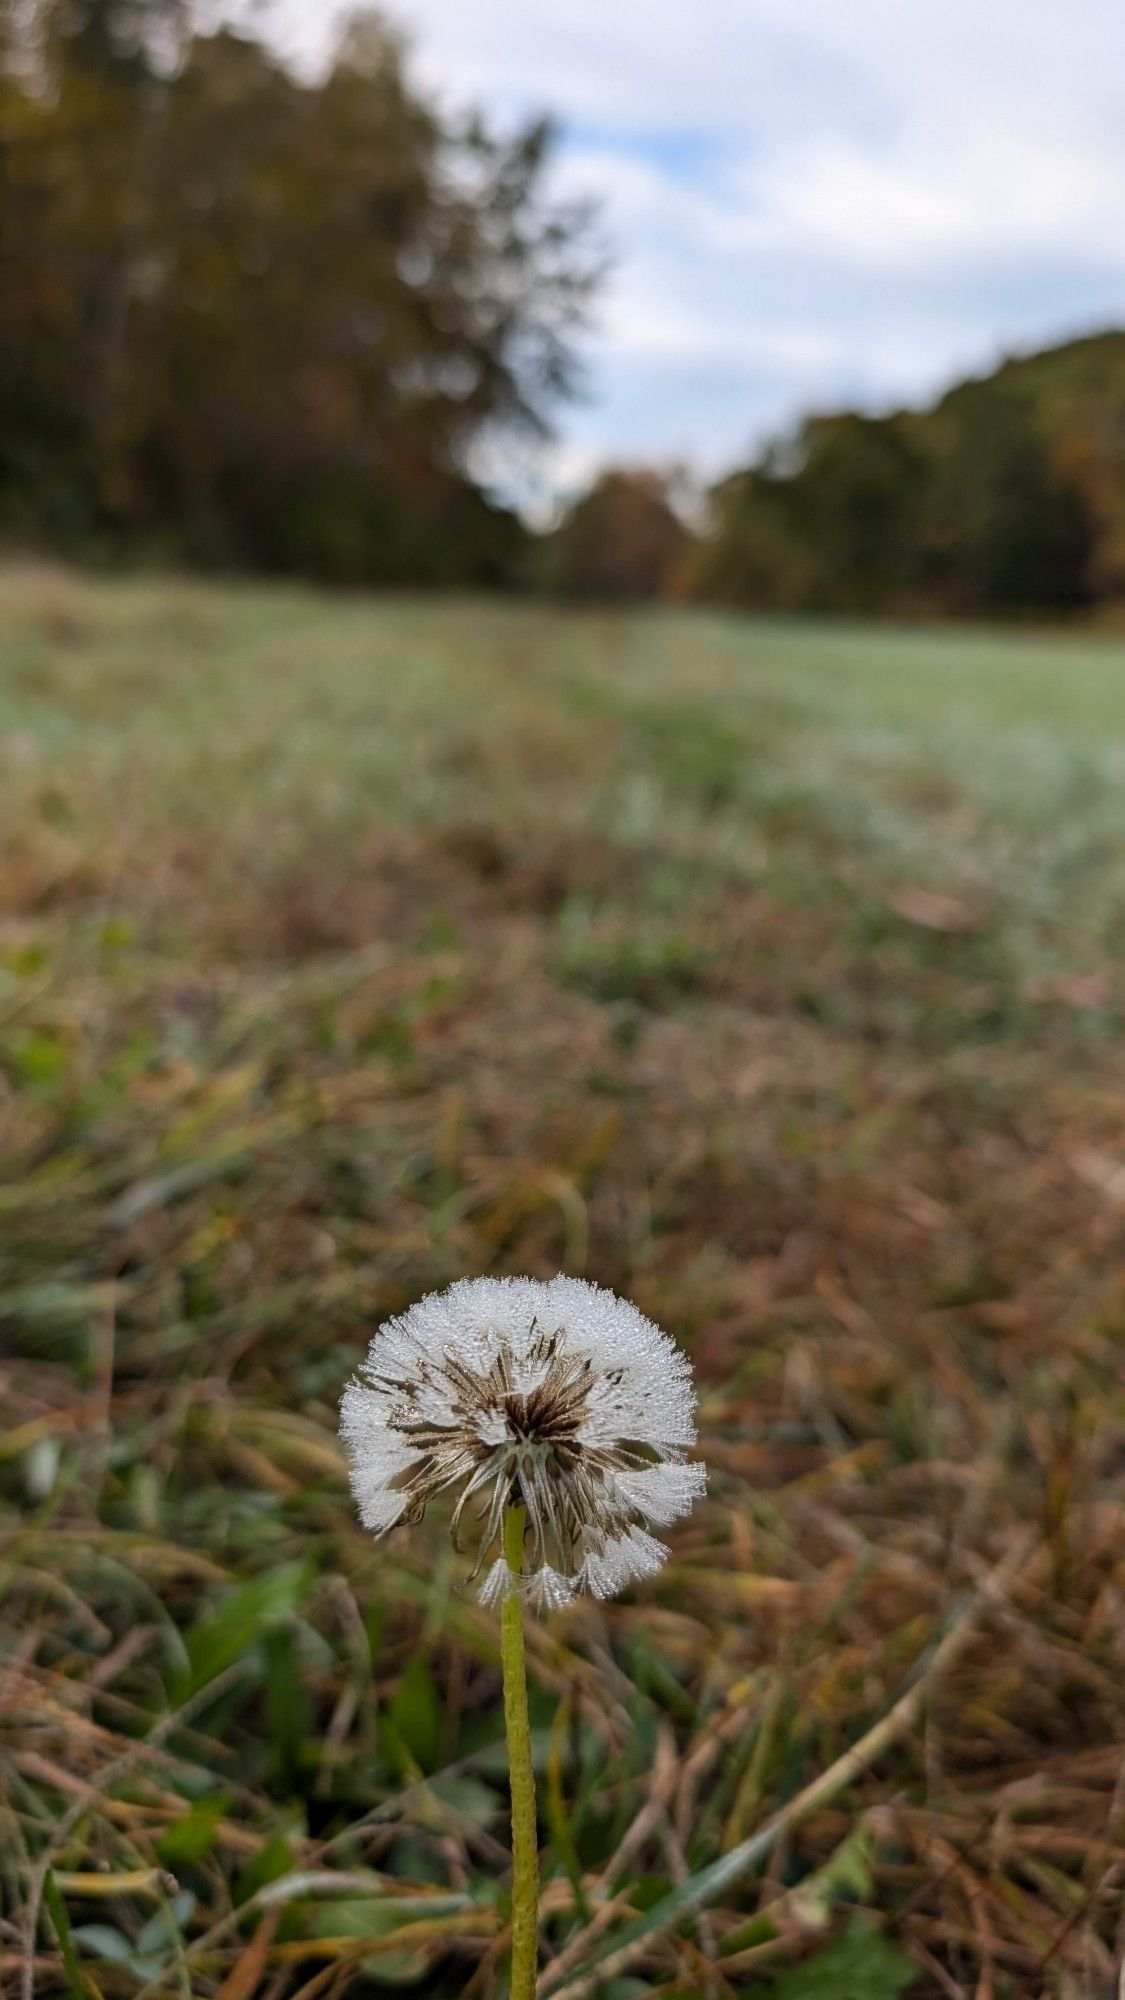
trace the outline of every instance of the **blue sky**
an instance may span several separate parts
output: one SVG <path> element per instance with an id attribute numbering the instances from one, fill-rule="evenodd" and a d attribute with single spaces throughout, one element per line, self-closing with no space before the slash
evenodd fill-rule
<path id="1" fill-rule="evenodd" d="M 874 409 L 924 398 L 962 372 L 985 369 L 1003 354 L 1125 320 L 1125 4 L 1120 0 L 731 0 L 404 0 L 388 9 L 413 40 L 415 76 L 448 102 L 478 101 L 502 121 L 547 107 L 562 124 L 559 187 L 596 195 L 617 261 L 585 350 L 591 400 L 562 414 L 557 442 L 538 462 L 497 465 L 503 483 L 570 489 L 606 461 L 681 461 L 708 475 L 739 460 L 808 410 L 851 401 Z M 268 15 L 283 46 L 306 55 L 324 44 L 335 9 L 303 0 L 271 0 Z"/>

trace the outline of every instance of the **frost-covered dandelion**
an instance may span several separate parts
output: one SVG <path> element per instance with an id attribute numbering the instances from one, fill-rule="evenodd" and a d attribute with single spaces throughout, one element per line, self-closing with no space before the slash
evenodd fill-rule
<path id="1" fill-rule="evenodd" d="M 581 1591 L 604 1598 L 660 1568 L 667 1551 L 648 1529 L 667 1525 L 688 1510 L 705 1485 L 704 1468 L 683 1458 L 695 1438 L 694 1398 L 688 1362 L 664 1333 L 630 1304 L 592 1284 L 562 1276 L 545 1283 L 522 1279 L 477 1279 L 428 1296 L 377 1330 L 364 1362 L 344 1393 L 341 1422 L 361 1519 L 376 1534 L 421 1518 L 431 1500 L 450 1500 L 454 1545 L 475 1547 L 475 1575 L 492 1559 L 480 1595 L 500 1604 L 500 1642 L 511 1787 L 513 1882 L 509 2000 L 534 2000 L 537 1961 L 537 1823 L 528 1713 L 523 1623 L 523 1596 L 554 1609 Z"/>
<path id="2" fill-rule="evenodd" d="M 696 1438 L 690 1364 L 667 1335 L 629 1303 L 587 1282 L 560 1276 L 548 1282 L 488 1278 L 462 1281 L 425 1298 L 376 1332 L 365 1361 L 343 1395 L 342 1424 L 361 1519 L 377 1535 L 402 1522 L 416 1522 L 439 1495 L 451 1499 L 453 1544 L 473 1548 L 477 1575 L 492 1556 L 480 1594 L 486 1603 L 501 1599 L 517 1584 L 540 1606 L 557 1609 L 578 1592 L 605 1598 L 659 1569 L 668 1551 L 649 1531 L 685 1514 L 705 1487 L 705 1468 L 683 1457 Z M 526 1552 L 518 1572 L 504 1548 L 504 1512 L 517 1505 L 526 1511 Z"/>

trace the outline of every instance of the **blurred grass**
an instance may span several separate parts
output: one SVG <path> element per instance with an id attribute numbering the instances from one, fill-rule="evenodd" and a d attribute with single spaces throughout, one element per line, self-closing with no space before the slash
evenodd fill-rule
<path id="1" fill-rule="evenodd" d="M 335 1438 L 336 1397 L 378 1317 L 463 1271 L 576 1269 L 629 1292 L 694 1351 L 712 1487 L 661 1578 L 627 1603 L 579 1609 L 531 1634 L 544 1851 L 544 1956 L 580 1985 L 597 1946 L 748 1837 L 886 1714 L 968 1593 L 1027 1541 L 1011 1587 L 984 1593 L 975 1635 L 928 1691 L 924 1720 L 777 1843 L 763 1866 L 591 1993 L 1080 1996 L 1111 1992 L 1125 1892 L 1125 1693 L 1122 1670 L 1125 1287 L 1121 922 L 1125 899 L 1125 647 L 1109 640 L 688 617 L 556 617 L 536 608 L 332 599 L 286 588 L 99 582 L 28 566 L 0 572 L 0 1262 L 4 1883 L 0 1989 L 51 1994 L 501 1994 L 506 1832 L 494 1622 L 460 1592 L 439 1524 L 377 1548 L 354 1525 Z"/>

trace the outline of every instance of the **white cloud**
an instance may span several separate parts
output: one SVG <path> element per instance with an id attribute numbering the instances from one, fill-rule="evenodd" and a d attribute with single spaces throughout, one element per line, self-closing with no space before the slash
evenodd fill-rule
<path id="1" fill-rule="evenodd" d="M 1125 6 L 1106 0 L 849 0 L 563 0 L 400 0 L 396 13 L 414 39 L 416 74 L 445 98 L 480 100 L 502 118 L 550 107 L 569 133 L 559 183 L 596 192 L 619 260 L 589 349 L 596 401 L 567 415 L 554 473 L 565 481 L 612 456 L 686 457 L 715 469 L 808 408 L 848 398 L 875 404 L 926 394 L 964 368 L 988 366 L 999 354 L 1125 317 Z M 334 7 L 273 0 L 272 18 L 289 47 L 313 54 L 325 42 Z"/>

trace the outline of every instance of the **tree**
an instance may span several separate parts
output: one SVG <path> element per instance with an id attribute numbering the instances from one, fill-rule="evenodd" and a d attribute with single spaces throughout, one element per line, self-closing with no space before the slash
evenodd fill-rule
<path id="1" fill-rule="evenodd" d="M 605 471 L 571 507 L 556 530 L 545 540 L 538 563 L 539 576 L 545 588 L 567 597 L 596 600 L 636 600 L 667 597 L 674 592 L 691 538 L 670 499 L 667 476 L 648 470 L 614 469 Z"/>
<path id="2" fill-rule="evenodd" d="M 1125 335 L 1098 336 L 1004 365 L 987 379 L 960 384 L 930 409 L 874 419 L 851 411 L 809 419 L 790 437 L 720 483 L 710 496 L 710 519 L 693 572 L 693 593 L 740 605 L 803 610 L 983 613 L 1074 607 L 1120 590 L 1125 574 Z"/>
<path id="3" fill-rule="evenodd" d="M 323 80 L 298 79 L 262 43 L 230 32 L 200 33 L 174 0 L 49 0 L 26 15 L 21 63 L 9 63 L 0 92 L 7 172 L 0 193 L 0 522 L 69 542 L 155 543 L 196 559 L 305 570 L 343 580 L 495 577 L 510 569 L 522 534 L 512 514 L 488 502 L 471 473 L 483 437 L 500 426 L 541 427 L 575 384 L 574 338 L 600 267 L 586 211 L 547 196 L 553 133 L 541 121 L 504 140 L 473 118 L 454 125 L 414 91 L 401 41 L 371 14 L 350 20 Z"/>
<path id="4" fill-rule="evenodd" d="M 38 41 L 40 61 L 45 61 L 50 75 L 63 72 L 138 89 L 174 65 L 188 26 L 185 0 L 42 0 L 28 9 L 24 33 Z"/>
<path id="5" fill-rule="evenodd" d="M 713 527 L 701 553 L 698 579 L 701 589 L 734 602 L 783 608 L 870 611 L 901 600 L 911 591 L 917 567 L 916 519 L 921 465 L 904 422 L 845 413 L 808 419 L 793 439 L 767 453 L 761 464 L 724 482 L 713 495 Z"/>
<path id="6" fill-rule="evenodd" d="M 980 611 L 1073 606 L 1088 597 L 1093 547 L 1093 524 L 1081 492 L 1059 469 L 1039 428 L 1030 399 L 1014 387 L 994 380 L 961 386 L 944 399 L 932 419 L 932 464 L 924 527 L 925 555 L 932 586 L 952 609 Z"/>

